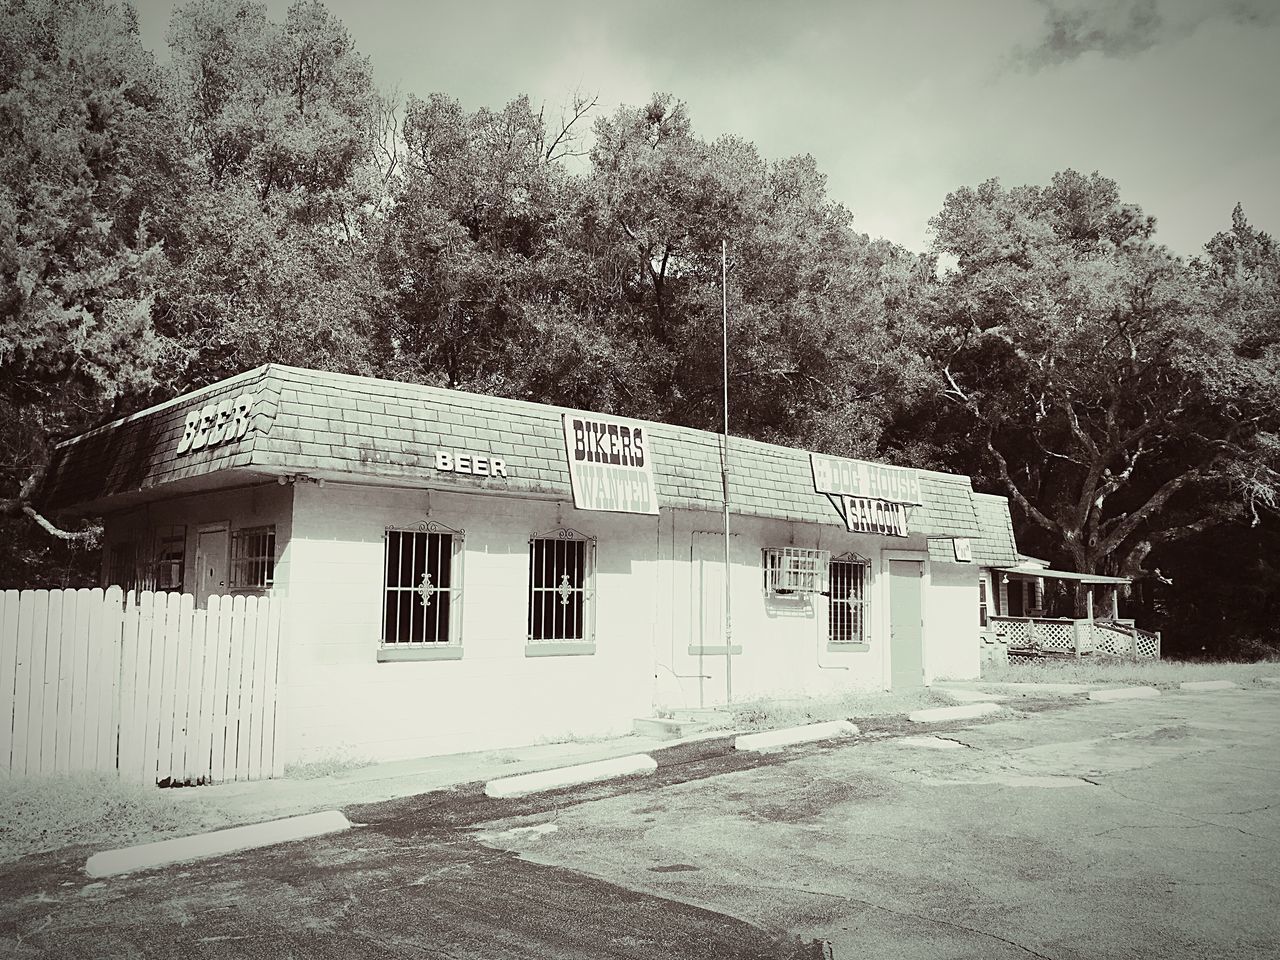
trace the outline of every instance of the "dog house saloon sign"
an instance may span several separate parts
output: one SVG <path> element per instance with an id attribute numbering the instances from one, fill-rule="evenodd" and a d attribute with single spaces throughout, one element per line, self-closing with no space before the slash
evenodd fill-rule
<path id="1" fill-rule="evenodd" d="M 916 470 L 810 453 L 815 491 L 828 496 L 850 532 L 899 537 L 908 537 L 907 506 L 922 504 L 919 480 Z"/>

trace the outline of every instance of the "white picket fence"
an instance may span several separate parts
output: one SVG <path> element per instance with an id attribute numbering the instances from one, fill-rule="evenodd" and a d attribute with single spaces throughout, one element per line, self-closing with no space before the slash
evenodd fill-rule
<path id="1" fill-rule="evenodd" d="M 243 596 L 210 598 L 207 610 L 195 609 L 191 594 L 124 594 L 115 587 L 108 589 L 6 591 L 0 594 L 0 773 L 27 775 L 92 770 L 118 773 L 121 778 L 147 783 L 200 783 L 267 778 L 284 772 L 275 750 L 280 624 L 279 610 L 269 599 Z"/>

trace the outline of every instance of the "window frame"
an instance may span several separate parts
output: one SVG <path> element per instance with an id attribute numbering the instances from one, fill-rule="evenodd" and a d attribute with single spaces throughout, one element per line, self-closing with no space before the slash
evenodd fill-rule
<path id="1" fill-rule="evenodd" d="M 151 588 L 158 593 L 184 593 L 185 584 L 185 575 L 187 560 L 187 541 L 188 537 L 186 524 L 168 524 L 154 527 L 151 532 L 152 554 L 149 565 L 150 569 Z M 161 570 L 166 563 L 171 565 L 176 563 L 178 575 L 176 585 L 162 586 Z M 176 560 L 171 558 L 166 560 L 166 546 L 171 547 L 178 544 L 180 548 Z"/>
<path id="2" fill-rule="evenodd" d="M 529 555 L 526 600 L 527 623 L 525 653 L 529 657 L 575 655 L 593 655 L 596 649 L 597 573 L 598 538 L 568 527 L 562 527 L 543 533 L 533 533 L 529 539 Z M 535 562 L 539 544 L 581 544 L 582 570 L 581 586 L 577 587 L 537 584 Z M 548 594 L 559 594 L 561 604 L 567 607 L 571 595 L 580 595 L 582 600 L 581 616 L 574 620 L 581 626 L 577 636 L 570 636 L 564 629 L 565 636 L 535 636 L 535 598 L 542 598 L 543 604 Z M 552 563 L 552 581 L 566 581 L 570 574 L 564 566 L 557 567 L 553 556 Z M 544 545 L 542 570 L 546 570 L 546 549 Z"/>
<path id="3" fill-rule="evenodd" d="M 853 552 L 847 552 L 831 558 L 828 565 L 828 615 L 827 632 L 828 650 L 836 652 L 856 652 L 869 650 L 870 617 L 872 577 L 872 565 L 869 559 Z M 837 563 L 841 568 L 849 567 L 852 575 L 849 581 L 850 591 L 847 597 L 837 597 Z M 843 619 L 836 615 L 838 603 L 848 606 L 849 637 L 836 637 L 837 622 Z M 858 586 L 859 597 L 853 600 L 854 584 Z"/>
<path id="4" fill-rule="evenodd" d="M 464 589 L 465 531 L 434 520 L 424 520 L 409 526 L 394 524 L 386 525 L 383 532 L 382 584 L 379 596 L 380 636 L 377 652 L 377 662 L 395 662 L 461 659 L 463 654 L 463 623 L 462 612 Z M 449 537 L 448 561 L 449 568 L 447 588 L 432 584 L 426 593 L 421 592 L 424 584 L 391 586 L 389 582 L 391 537 L 393 533 L 427 537 L 424 557 L 429 556 L 431 537 Z M 441 594 L 448 595 L 449 605 L 444 640 L 387 640 L 388 603 L 393 590 L 397 594 L 408 592 L 417 593 L 424 607 Z M 423 569 L 423 580 L 428 579 L 429 571 Z"/>
<path id="5" fill-rule="evenodd" d="M 267 524 L 250 527 L 241 527 L 231 531 L 229 540 L 228 593 L 252 594 L 256 595 L 271 592 L 275 583 L 275 569 L 278 562 L 276 524 Z M 254 537 L 266 537 L 269 545 L 266 552 L 241 555 L 242 548 Z M 254 564 L 261 564 L 262 583 L 246 583 L 246 570 L 252 570 Z"/>

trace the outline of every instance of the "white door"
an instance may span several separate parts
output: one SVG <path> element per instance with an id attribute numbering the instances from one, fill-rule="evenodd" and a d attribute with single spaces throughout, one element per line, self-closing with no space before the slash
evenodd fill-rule
<path id="1" fill-rule="evenodd" d="M 201 528 L 198 533 L 196 556 L 196 581 L 195 586 L 196 606 L 202 608 L 206 606 L 208 598 L 213 595 L 223 595 L 227 593 L 228 557 L 228 532 L 226 524 L 213 527 Z"/>
<path id="2" fill-rule="evenodd" d="M 918 689 L 924 685 L 922 643 L 923 639 L 921 579 L 924 565 L 921 561 L 889 560 L 890 584 L 890 627 L 891 687 L 894 691 Z"/>

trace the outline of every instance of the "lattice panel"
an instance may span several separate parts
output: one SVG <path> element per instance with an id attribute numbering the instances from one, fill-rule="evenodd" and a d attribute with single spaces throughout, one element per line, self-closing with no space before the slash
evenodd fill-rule
<path id="1" fill-rule="evenodd" d="M 1117 630 L 1105 628 L 1095 623 L 1093 630 L 1094 653 L 1120 657 L 1130 657 L 1132 649 L 1132 641 L 1128 635 Z"/>
<path id="2" fill-rule="evenodd" d="M 1049 622 L 1039 621 L 1033 623 L 1033 636 L 1042 649 L 1053 651 L 1074 652 L 1073 634 L 1075 626 L 1071 623 Z"/>
<path id="3" fill-rule="evenodd" d="M 1002 638 L 1007 644 L 1013 647 L 1030 647 L 1030 636 L 1028 630 L 1029 624 L 1022 620 L 1008 620 L 992 618 L 993 625 L 998 638 Z"/>
<path id="4" fill-rule="evenodd" d="M 1160 638 L 1153 634 L 1147 633 L 1143 631 L 1139 631 L 1137 637 L 1136 650 L 1138 658 L 1160 659 Z"/>

